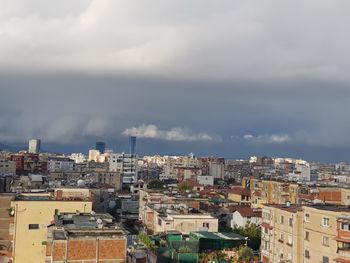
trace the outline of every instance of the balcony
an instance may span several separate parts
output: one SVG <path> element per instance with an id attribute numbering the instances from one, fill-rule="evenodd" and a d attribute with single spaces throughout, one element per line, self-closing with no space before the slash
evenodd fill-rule
<path id="1" fill-rule="evenodd" d="M 337 252 L 338 256 L 348 258 L 350 258 L 350 248 L 338 248 Z"/>

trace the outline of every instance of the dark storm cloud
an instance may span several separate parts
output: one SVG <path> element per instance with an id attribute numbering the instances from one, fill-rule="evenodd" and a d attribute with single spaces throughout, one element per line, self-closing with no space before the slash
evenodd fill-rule
<path id="1" fill-rule="evenodd" d="M 85 150 L 97 139 L 105 140 L 117 150 L 126 148 L 126 134 L 137 133 L 141 138 L 138 144 L 142 153 L 187 153 L 191 151 L 201 154 L 216 154 L 238 158 L 252 154 L 285 155 L 291 154 L 305 158 L 337 159 L 346 158 L 350 152 L 348 110 L 350 95 L 348 72 L 350 68 L 350 44 L 346 26 L 350 21 L 347 11 L 350 6 L 349 1 L 254 1 L 206 1 L 202 0 L 184 1 L 124 1 L 108 0 L 47 2 L 42 0 L 20 1 L 0 1 L 0 130 L 0 143 L 21 143 L 32 137 L 39 137 L 51 148 Z"/>

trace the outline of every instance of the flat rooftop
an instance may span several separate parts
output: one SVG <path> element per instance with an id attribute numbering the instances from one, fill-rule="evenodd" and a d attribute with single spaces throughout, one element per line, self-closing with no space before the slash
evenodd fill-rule
<path id="1" fill-rule="evenodd" d="M 78 214 L 68 213 L 61 214 L 55 215 L 54 220 L 54 224 L 57 229 L 53 229 L 53 235 L 54 239 L 66 239 L 66 236 L 120 236 L 120 235 L 124 236 L 125 234 L 124 230 L 117 226 L 114 221 L 112 216 L 109 214 L 98 214 L 82 213 Z"/>
<path id="2" fill-rule="evenodd" d="M 241 235 L 234 233 L 229 233 L 211 232 L 202 231 L 198 231 L 196 232 L 191 232 L 190 235 L 195 236 L 199 239 L 203 239 L 220 240 L 236 240 L 245 241 L 247 238 Z"/>

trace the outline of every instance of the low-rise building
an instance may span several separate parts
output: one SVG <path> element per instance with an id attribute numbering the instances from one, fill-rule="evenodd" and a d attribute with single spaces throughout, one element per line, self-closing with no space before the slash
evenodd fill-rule
<path id="1" fill-rule="evenodd" d="M 241 187 L 233 187 L 233 188 L 228 190 L 228 199 L 239 204 L 250 204 L 251 202 L 251 193 L 250 189 Z"/>
<path id="2" fill-rule="evenodd" d="M 188 208 L 186 205 L 166 204 L 152 204 L 147 207 L 149 218 L 148 224 L 147 228 L 153 233 L 159 233 L 173 231 L 177 231 L 183 234 L 183 235 L 187 235 L 191 232 L 195 231 L 199 231 L 218 232 L 218 219 L 207 213 L 200 212 L 197 210 Z"/>
<path id="3" fill-rule="evenodd" d="M 126 251 L 127 241 L 125 232 L 113 223 L 113 217 L 108 214 L 103 214 L 85 213 L 81 214 L 67 213 L 58 213 L 54 217 L 53 223 L 48 227 L 48 234 L 46 244 L 46 263 L 58 263 L 65 262 L 69 263 L 80 262 L 88 262 L 111 263 L 111 262 L 122 263 L 126 262 Z"/>
<path id="4" fill-rule="evenodd" d="M 237 210 L 227 216 L 228 226 L 232 228 L 237 227 L 245 227 L 248 223 L 250 224 L 254 224 L 258 226 L 261 224 L 261 209 L 257 209 L 249 207 L 238 207 Z"/>

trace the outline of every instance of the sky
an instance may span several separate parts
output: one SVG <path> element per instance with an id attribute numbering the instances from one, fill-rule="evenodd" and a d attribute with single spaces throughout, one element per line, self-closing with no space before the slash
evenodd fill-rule
<path id="1" fill-rule="evenodd" d="M 331 162 L 350 161 L 349 117 L 350 91 L 350 56 L 349 17 L 350 2 L 346 0 L 245 1 L 227 0 L 145 0 L 141 1 L 123 0 L 62 0 L 58 1 L 36 0 L 0 0 L 0 148 L 25 147 L 29 138 L 41 138 L 43 150 L 55 152 L 87 152 L 98 140 L 106 141 L 107 147 L 117 152 L 128 150 L 128 135 L 137 136 L 137 151 L 141 154 L 176 154 L 215 155 L 227 158 L 247 158 L 252 155 L 260 155 L 303 158 L 307 160 Z"/>

